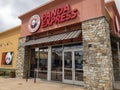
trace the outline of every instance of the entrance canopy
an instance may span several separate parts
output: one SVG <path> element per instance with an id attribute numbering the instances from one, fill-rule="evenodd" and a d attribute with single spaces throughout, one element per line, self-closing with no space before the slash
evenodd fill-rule
<path id="1" fill-rule="evenodd" d="M 23 46 L 27 46 L 32 45 L 46 43 L 51 42 L 64 40 L 76 38 L 77 37 L 81 34 L 82 30 L 78 30 L 76 31 L 68 32 L 56 35 L 46 37 L 34 40 L 31 40 L 27 42 L 25 42 Z"/>

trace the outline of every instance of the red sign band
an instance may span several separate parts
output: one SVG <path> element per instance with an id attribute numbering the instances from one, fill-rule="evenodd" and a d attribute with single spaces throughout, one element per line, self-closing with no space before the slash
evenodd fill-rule
<path id="1" fill-rule="evenodd" d="M 75 9 L 71 10 L 70 5 L 68 4 L 66 5 L 65 6 L 54 9 L 40 16 L 36 15 L 33 15 L 29 21 L 28 26 L 30 32 L 36 32 L 40 26 L 40 24 L 42 28 L 48 27 L 49 26 L 53 26 L 51 25 L 56 24 L 71 20 L 71 19 L 75 19 L 77 16 L 77 11 L 79 10 Z"/>

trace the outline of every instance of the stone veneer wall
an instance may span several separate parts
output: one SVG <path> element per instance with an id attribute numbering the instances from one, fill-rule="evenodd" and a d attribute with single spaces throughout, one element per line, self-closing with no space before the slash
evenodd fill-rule
<path id="1" fill-rule="evenodd" d="M 31 56 L 27 54 L 30 54 L 30 49 L 28 47 L 24 47 L 23 44 L 24 43 L 26 42 L 26 37 L 22 37 L 24 38 L 19 38 L 18 44 L 19 42 L 18 47 L 18 52 L 16 64 L 16 77 L 20 78 L 24 78 L 26 74 L 25 73 L 27 69 L 28 71 L 29 65 L 29 61 L 30 57 L 28 56 Z"/>
<path id="2" fill-rule="evenodd" d="M 83 42 L 83 57 L 84 63 L 83 67 L 84 73 L 84 77 L 85 89 L 88 90 L 113 90 L 113 73 L 112 56 L 111 50 L 110 37 L 110 31 L 108 22 L 107 22 L 105 17 L 101 17 L 97 18 L 89 20 L 82 22 L 82 26 Z"/>

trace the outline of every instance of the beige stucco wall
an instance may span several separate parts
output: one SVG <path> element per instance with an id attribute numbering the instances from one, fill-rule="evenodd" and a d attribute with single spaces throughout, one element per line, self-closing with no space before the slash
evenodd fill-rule
<path id="1" fill-rule="evenodd" d="M 18 43 L 18 39 L 20 35 L 20 26 L 15 27 L 13 28 L 0 33 L 0 68 L 11 69 L 16 69 L 16 63 L 17 53 Z M 12 65 L 1 65 L 2 57 L 2 53 L 4 52 L 8 52 L 11 51 L 13 52 L 13 58 Z"/>

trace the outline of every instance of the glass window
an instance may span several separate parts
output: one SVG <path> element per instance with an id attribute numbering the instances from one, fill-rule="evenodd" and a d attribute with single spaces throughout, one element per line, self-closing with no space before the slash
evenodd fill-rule
<path id="1" fill-rule="evenodd" d="M 39 70 L 38 77 L 42 79 L 47 79 L 47 70 L 48 56 L 48 49 L 46 48 L 42 49 L 40 49 L 39 52 Z"/>
<path id="2" fill-rule="evenodd" d="M 34 77 L 34 71 L 37 67 L 37 62 L 39 58 L 38 54 L 39 56 L 39 51 L 35 48 L 36 49 L 31 49 L 31 55 L 30 68 L 30 77 Z"/>
<path id="3" fill-rule="evenodd" d="M 52 62 L 51 75 L 51 80 L 60 81 L 62 81 L 62 46 L 55 46 L 57 47 L 52 47 L 52 57 L 51 64 Z"/>
<path id="4" fill-rule="evenodd" d="M 82 69 L 83 69 L 83 58 L 82 51 L 76 51 L 74 52 L 75 60 L 75 68 Z"/>
<path id="5" fill-rule="evenodd" d="M 64 52 L 64 79 L 72 80 L 72 52 L 70 51 L 66 52 Z"/>
<path id="6" fill-rule="evenodd" d="M 31 56 L 30 69 L 30 76 L 33 77 L 34 77 L 34 70 L 38 70 L 37 75 L 37 77 L 43 79 L 47 79 L 47 69 L 48 55 L 48 48 L 34 48 L 36 49 L 31 49 Z"/>
<path id="7" fill-rule="evenodd" d="M 66 50 L 71 49 L 75 49 L 80 48 L 78 49 L 82 48 L 82 43 L 77 43 L 75 44 L 70 44 L 64 45 L 64 49 Z"/>
<path id="8" fill-rule="evenodd" d="M 76 51 L 74 52 L 75 60 L 75 80 L 79 81 L 83 81 L 83 55 L 82 51 Z"/>
<path id="9" fill-rule="evenodd" d="M 117 42 L 111 42 L 112 49 L 111 47 L 112 51 L 112 59 L 113 67 L 114 71 L 113 69 L 114 73 L 114 77 L 115 81 L 119 81 L 120 79 L 120 70 L 119 66 L 120 68 L 119 64 L 120 66 L 119 62 L 120 63 L 119 59 L 119 55 L 118 50 Z"/>

